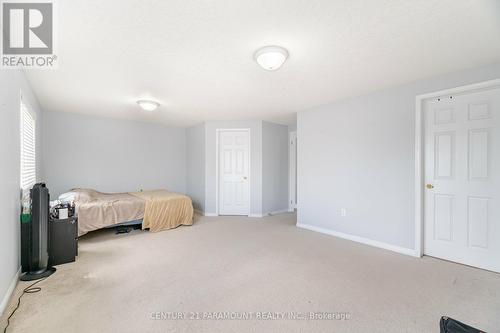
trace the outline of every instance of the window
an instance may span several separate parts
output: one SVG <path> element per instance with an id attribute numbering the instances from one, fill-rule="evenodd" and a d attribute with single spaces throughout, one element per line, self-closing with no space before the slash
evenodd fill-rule
<path id="1" fill-rule="evenodd" d="M 36 182 L 36 151 L 35 120 L 34 116 L 30 111 L 27 106 L 21 99 L 20 109 L 20 157 L 21 166 L 20 171 L 20 185 L 24 196 L 28 195 L 30 189 Z"/>

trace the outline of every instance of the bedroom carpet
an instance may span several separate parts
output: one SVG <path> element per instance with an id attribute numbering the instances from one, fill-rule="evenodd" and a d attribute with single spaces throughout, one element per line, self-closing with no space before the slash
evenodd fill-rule
<path id="1" fill-rule="evenodd" d="M 60 266 L 55 274 L 39 284 L 42 292 L 24 295 L 20 308 L 13 317 L 8 332 L 399 332 L 439 332 L 438 321 L 443 314 L 490 332 L 500 332 L 500 275 L 490 272 L 427 257 L 419 259 L 297 228 L 294 214 L 282 214 L 264 218 L 220 217 L 197 217 L 194 225 L 164 232 L 151 233 L 138 230 L 127 234 L 115 235 L 112 230 L 93 232 L 81 238 L 77 262 Z M 2 330 L 20 292 L 28 283 L 20 282 L 0 323 Z M 316 320 L 302 320 L 311 312 L 316 313 Z"/>

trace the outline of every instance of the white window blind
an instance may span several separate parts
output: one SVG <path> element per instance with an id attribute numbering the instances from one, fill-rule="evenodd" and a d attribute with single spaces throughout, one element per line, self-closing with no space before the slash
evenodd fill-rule
<path id="1" fill-rule="evenodd" d="M 21 161 L 20 185 L 23 193 L 30 192 L 28 191 L 36 182 L 36 150 L 35 121 L 34 117 L 25 104 L 21 100 L 20 130 L 20 139 L 21 153 L 20 151 Z"/>

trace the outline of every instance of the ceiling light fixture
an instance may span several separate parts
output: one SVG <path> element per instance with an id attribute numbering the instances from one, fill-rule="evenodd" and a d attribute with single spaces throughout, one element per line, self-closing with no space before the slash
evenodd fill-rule
<path id="1" fill-rule="evenodd" d="M 278 46 L 266 46 L 261 48 L 255 52 L 254 57 L 255 61 L 264 69 L 269 71 L 273 71 L 279 69 L 284 63 L 287 59 L 289 55 L 288 51 L 282 47 Z"/>
<path id="2" fill-rule="evenodd" d="M 148 111 L 153 111 L 159 107 L 160 105 L 159 103 L 151 100 L 138 100 L 137 103 L 143 110 Z"/>

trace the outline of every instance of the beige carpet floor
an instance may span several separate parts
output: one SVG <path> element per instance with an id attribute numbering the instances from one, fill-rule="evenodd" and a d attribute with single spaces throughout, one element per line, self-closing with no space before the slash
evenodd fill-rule
<path id="1" fill-rule="evenodd" d="M 490 272 L 427 257 L 418 259 L 297 228 L 293 213 L 259 219 L 232 217 L 197 217 L 195 225 L 158 233 L 137 231 L 117 236 L 110 230 L 89 233 L 80 240 L 80 255 L 75 263 L 59 266 L 56 273 L 40 284 L 42 292 L 24 295 L 20 308 L 13 317 L 8 332 L 399 332 L 439 332 L 438 323 L 442 315 L 453 317 L 489 332 L 500 332 L 500 275 Z M 316 311 L 332 318 L 311 320 L 297 319 Z M 27 284 L 20 282 L 14 294 L 14 299 Z M 7 312 L 13 308 L 16 299 L 12 300 Z M 0 324 L 5 325 L 5 313 Z M 234 319 L 246 315 L 246 320 Z"/>

